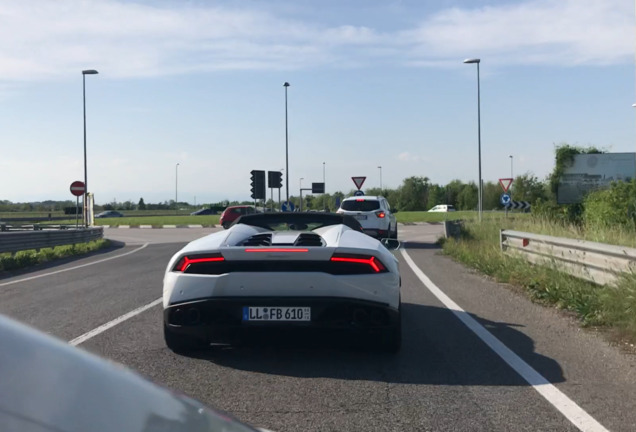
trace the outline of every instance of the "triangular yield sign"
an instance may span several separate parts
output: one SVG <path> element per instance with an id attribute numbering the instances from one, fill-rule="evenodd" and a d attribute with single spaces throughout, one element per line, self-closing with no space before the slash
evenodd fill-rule
<path id="1" fill-rule="evenodd" d="M 353 177 L 351 178 L 359 191 L 363 184 L 366 179 L 366 177 Z"/>
<path id="2" fill-rule="evenodd" d="M 499 179 L 500 184 L 505 194 L 506 191 L 507 192 L 511 185 L 513 181 L 513 178 L 501 178 L 503 179 Z"/>

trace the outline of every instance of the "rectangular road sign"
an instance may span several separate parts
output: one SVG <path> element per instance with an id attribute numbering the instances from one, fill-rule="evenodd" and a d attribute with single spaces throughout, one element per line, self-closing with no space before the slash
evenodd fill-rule
<path id="1" fill-rule="evenodd" d="M 311 192 L 314 193 L 324 193 L 325 191 L 325 187 L 324 183 L 312 183 L 312 188 Z"/>

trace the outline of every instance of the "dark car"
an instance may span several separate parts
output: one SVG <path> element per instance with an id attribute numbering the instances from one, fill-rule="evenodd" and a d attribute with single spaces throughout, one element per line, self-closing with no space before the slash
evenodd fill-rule
<path id="1" fill-rule="evenodd" d="M 253 214 L 258 213 L 255 207 L 247 205 L 240 205 L 238 206 L 230 206 L 225 209 L 220 217 L 220 223 L 224 229 L 229 228 L 232 223 L 242 215 Z"/>
<path id="2" fill-rule="evenodd" d="M 123 217 L 125 216 L 121 213 L 117 211 L 112 210 L 108 210 L 100 213 L 94 216 L 96 218 L 110 218 L 119 217 Z"/>
<path id="3" fill-rule="evenodd" d="M 202 215 L 212 215 L 217 213 L 213 210 L 204 208 L 191 213 L 190 214 L 191 216 Z"/>

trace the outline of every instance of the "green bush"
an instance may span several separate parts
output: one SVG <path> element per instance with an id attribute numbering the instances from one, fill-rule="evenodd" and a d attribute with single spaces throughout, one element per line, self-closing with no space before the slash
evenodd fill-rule
<path id="1" fill-rule="evenodd" d="M 634 228 L 635 224 L 636 210 L 636 179 L 629 182 L 613 182 L 609 189 L 594 191 L 587 195 L 584 204 L 584 220 L 586 227 L 603 228 L 621 225 Z"/>
<path id="2" fill-rule="evenodd" d="M 0 255 L 0 271 L 8 271 L 15 270 L 54 260 L 71 256 L 84 254 L 104 248 L 111 244 L 108 240 L 101 239 L 87 243 L 72 245 L 60 246 L 52 248 L 46 248 L 39 251 L 32 250 L 20 251 L 14 254 L 6 253 Z"/>
<path id="3" fill-rule="evenodd" d="M 548 220 L 552 222 L 564 225 L 583 225 L 584 206 L 580 204 L 575 204 L 559 205 L 553 200 L 546 200 L 538 199 L 532 207 L 532 212 L 533 218 L 541 220 Z"/>

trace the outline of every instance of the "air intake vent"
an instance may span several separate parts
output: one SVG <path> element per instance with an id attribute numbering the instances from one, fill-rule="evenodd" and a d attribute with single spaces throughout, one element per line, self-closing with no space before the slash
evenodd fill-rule
<path id="1" fill-rule="evenodd" d="M 313 246 L 320 247 L 324 246 L 322 239 L 319 235 L 312 233 L 301 233 L 294 244 L 294 246 Z"/>
<path id="2" fill-rule="evenodd" d="M 243 244 L 243 246 L 271 246 L 272 240 L 272 233 L 267 233 L 265 234 L 260 234 L 254 235 L 247 239 Z"/>

